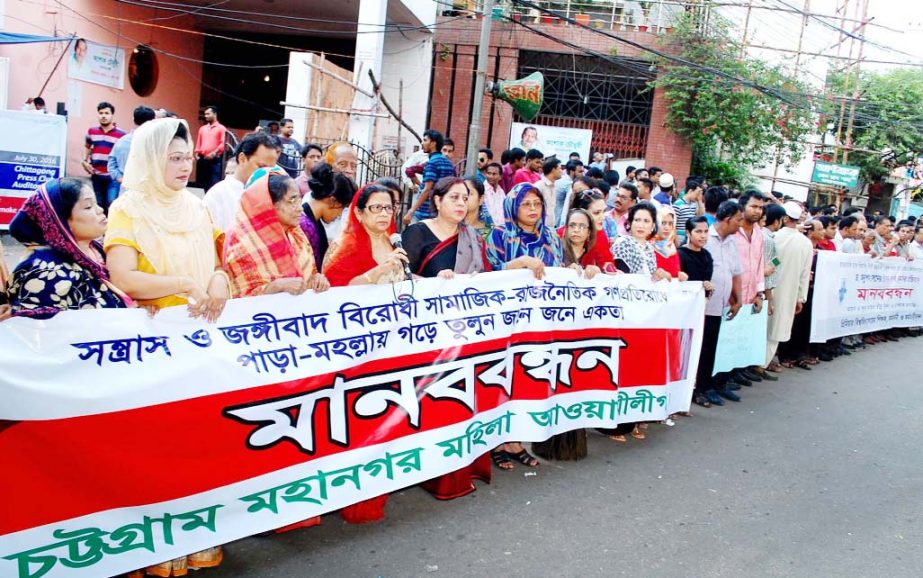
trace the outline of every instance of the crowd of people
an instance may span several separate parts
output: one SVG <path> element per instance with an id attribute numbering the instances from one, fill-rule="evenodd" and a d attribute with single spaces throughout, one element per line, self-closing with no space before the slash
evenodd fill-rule
<path id="1" fill-rule="evenodd" d="M 672 176 L 658 167 L 629 168 L 625 177 L 597 165 L 585 168 L 577 154 L 564 162 L 535 150 L 505 150 L 497 164 L 491 149 L 480 150 L 476 175 L 460 178 L 450 158 L 455 147 L 436 130 L 424 132 L 422 155 L 411 158 L 404 175 L 418 190 L 403 218 L 400 246 L 395 241 L 403 194 L 402 183 L 388 177 L 357 187 L 355 150 L 347 143 L 300 146 L 297 173 L 286 168 L 294 152 L 269 130 L 247 134 L 237 146 L 230 171 L 207 190 L 203 201 L 187 189 L 195 162 L 221 154 L 211 127 L 196 139 L 185 121 L 140 106 L 134 113 L 136 128 L 108 148 L 107 183 L 68 177 L 46 182 L 29 198 L 10 224 L 11 235 L 31 249 L 10 274 L 0 268 L 4 290 L 0 318 L 19 316 L 46 319 L 64 310 L 143 307 L 152 312 L 171 306 L 187 307 L 190 315 L 214 323 L 229 299 L 262 294 L 320 292 L 339 286 L 388 284 L 412 277 L 441 278 L 508 269 L 527 269 L 540 280 L 548 267 L 569 267 L 588 279 L 599 275 L 640 274 L 662 282 L 702 282 L 707 296 L 702 352 L 692 402 L 704 407 L 741 401 L 740 390 L 794 368 L 806 370 L 859 348 L 918 332 L 894 330 L 817 344 L 809 343 L 813 269 L 817 251 L 829 250 L 883 257 L 923 258 L 923 231 L 912 219 L 895 224 L 889 216 L 870 217 L 855 209 L 811 208 L 775 193 L 735 192 L 691 176 L 679 192 Z M 766 363 L 712 376 L 722 318 L 731 319 L 744 307 L 769 308 Z M 424 488 L 440 499 L 452 499 L 474 491 L 473 479 L 490 481 L 491 468 L 537 467 L 540 461 L 519 442 L 510 442 L 489 452 L 469 466 L 425 483 Z M 190 568 L 214 567 L 223 560 L 220 546 L 138 571 L 156 576 L 181 576 Z M 586 454 L 586 432 L 577 430 L 532 446 L 545 459 L 578 459 Z M 366 523 L 383 517 L 387 495 L 344 508 L 344 519 Z M 648 424 L 631 423 L 600 431 L 618 443 L 645 438 Z M 87 169 L 99 176 L 105 140 L 88 139 Z M 100 134 L 111 138 L 111 104 L 100 103 Z M 316 525 L 316 517 L 280 530 Z"/>

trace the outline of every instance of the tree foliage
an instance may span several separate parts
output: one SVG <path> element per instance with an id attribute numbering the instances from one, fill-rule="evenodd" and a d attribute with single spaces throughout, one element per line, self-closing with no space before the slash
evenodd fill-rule
<path id="1" fill-rule="evenodd" d="M 678 23 L 669 40 L 680 57 L 691 64 L 678 64 L 667 59 L 660 62 L 662 72 L 653 85 L 664 90 L 667 103 L 666 125 L 675 133 L 687 139 L 693 146 L 693 171 L 715 182 L 740 181 L 747 178 L 750 169 L 769 163 L 777 156 L 781 165 L 791 166 L 804 154 L 806 137 L 814 128 L 808 88 L 783 68 L 744 55 L 741 44 L 731 37 L 729 24 L 712 14 L 708 28 L 703 31 L 694 16 L 687 16 Z"/>
<path id="2" fill-rule="evenodd" d="M 884 72 L 864 72 L 859 75 L 858 86 L 858 99 L 856 103 L 851 143 L 854 148 L 876 151 L 891 150 L 895 156 L 894 162 L 899 164 L 923 156 L 923 74 L 917 69 L 899 68 Z M 847 96 L 845 102 L 840 98 L 830 98 L 825 109 L 828 119 L 834 123 L 834 134 L 838 129 L 842 140 L 846 140 L 849 111 L 855 85 L 855 76 L 846 87 L 846 77 L 842 72 L 828 77 L 828 90 L 832 95 Z M 889 171 L 889 163 L 882 162 L 880 153 L 858 152 L 850 153 L 848 162 L 862 167 L 864 179 L 874 181 Z"/>

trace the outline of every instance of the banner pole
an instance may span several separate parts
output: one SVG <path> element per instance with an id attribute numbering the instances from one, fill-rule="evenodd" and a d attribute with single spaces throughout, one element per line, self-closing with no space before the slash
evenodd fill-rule
<path id="1" fill-rule="evenodd" d="M 486 81 L 491 24 L 494 0 L 484 0 L 482 8 L 482 23 L 479 43 L 473 104 L 471 121 L 469 127 L 466 155 L 466 175 L 473 176 L 477 175 L 477 165 L 478 151 L 480 147 L 481 117 Z"/>

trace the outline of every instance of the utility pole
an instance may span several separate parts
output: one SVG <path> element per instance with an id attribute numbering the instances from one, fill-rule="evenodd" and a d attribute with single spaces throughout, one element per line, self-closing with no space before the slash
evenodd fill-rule
<path id="1" fill-rule="evenodd" d="M 747 10 L 744 25 L 742 44 L 742 55 L 746 53 L 746 50 L 748 42 L 749 23 L 752 10 L 753 6 L 753 0 L 748 0 Z"/>
<path id="2" fill-rule="evenodd" d="M 466 175 L 475 176 L 477 172 L 477 161 L 480 142 L 481 124 L 481 116 L 486 85 L 490 32 L 494 0 L 484 0 L 483 5 L 482 25 L 480 34 L 472 114 L 471 122 L 469 126 L 466 162 Z"/>
<path id="3" fill-rule="evenodd" d="M 804 37 L 810 14 L 810 0 L 805 0 L 803 10 L 803 14 L 802 25 L 800 29 L 796 52 L 794 72 L 797 78 L 801 70 L 801 60 Z M 775 189 L 779 165 L 780 145 L 777 149 L 774 161 L 773 177 L 771 183 L 771 190 Z"/>
<path id="4" fill-rule="evenodd" d="M 856 64 L 856 69 L 855 80 L 851 99 L 849 116 L 847 122 L 846 139 L 845 143 L 847 147 L 843 153 L 843 161 L 844 165 L 848 161 L 849 149 L 852 145 L 852 134 L 855 115 L 856 103 L 860 95 L 859 88 L 859 75 L 865 41 L 865 35 L 868 12 L 868 0 L 859 0 L 863 5 L 861 36 L 859 44 L 858 58 Z"/>

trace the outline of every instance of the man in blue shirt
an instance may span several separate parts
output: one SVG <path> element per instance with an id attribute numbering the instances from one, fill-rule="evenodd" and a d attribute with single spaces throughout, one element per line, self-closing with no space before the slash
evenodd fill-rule
<path id="1" fill-rule="evenodd" d="M 432 189 L 437 181 L 447 176 L 456 176 L 454 165 L 441 151 L 444 144 L 444 136 L 436 130 L 430 129 L 423 133 L 423 150 L 429 154 L 429 159 L 425 165 L 421 182 L 423 187 L 418 197 L 409 211 L 403 216 L 404 225 L 435 217 L 435 211 L 430 200 Z"/>
<path id="2" fill-rule="evenodd" d="M 107 161 L 108 173 L 113 181 L 118 183 L 117 187 L 120 187 L 126 165 L 134 130 L 132 130 L 114 144 Z M 140 106 L 133 110 L 133 120 L 135 125 L 135 129 L 146 122 L 154 119 L 156 114 L 154 110 L 145 106 Z"/>

